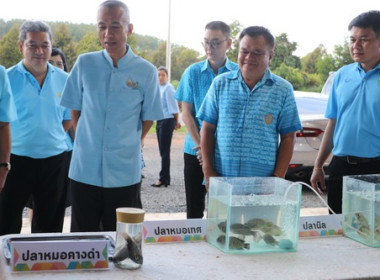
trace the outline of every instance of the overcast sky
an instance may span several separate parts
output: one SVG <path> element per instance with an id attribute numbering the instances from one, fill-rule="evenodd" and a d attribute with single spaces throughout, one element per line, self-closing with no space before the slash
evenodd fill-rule
<path id="1" fill-rule="evenodd" d="M 321 43 L 332 53 L 334 45 L 341 45 L 348 36 L 347 26 L 350 20 L 362 12 L 374 9 L 380 9 L 380 0 L 363 0 L 359 1 L 347 0 L 318 0 L 314 1 L 306 0 L 262 0 L 258 1 L 252 0 L 171 0 L 171 42 L 189 47 L 202 52 L 201 42 L 203 38 L 204 27 L 208 21 L 221 20 L 229 24 L 237 20 L 245 27 L 253 25 L 261 25 L 267 27 L 275 37 L 283 33 L 287 33 L 289 41 L 298 43 L 297 55 L 302 56 L 314 50 Z M 66 0 L 62 1 L 50 0 L 1 0 L 0 18 L 5 20 L 16 19 L 36 19 L 48 21 L 67 21 L 75 23 L 96 23 L 97 7 L 103 0 Z M 168 32 L 168 14 L 169 0 L 124 0 L 131 10 L 131 21 L 134 25 L 134 32 L 143 35 L 150 35 L 166 40 Z"/>

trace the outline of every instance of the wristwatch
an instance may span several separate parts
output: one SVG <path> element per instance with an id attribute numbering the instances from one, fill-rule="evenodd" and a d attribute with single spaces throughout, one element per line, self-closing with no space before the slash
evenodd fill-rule
<path id="1" fill-rule="evenodd" d="M 11 168 L 11 164 L 8 162 L 4 162 L 6 163 L 0 163 L 0 167 L 4 167 L 9 171 Z"/>

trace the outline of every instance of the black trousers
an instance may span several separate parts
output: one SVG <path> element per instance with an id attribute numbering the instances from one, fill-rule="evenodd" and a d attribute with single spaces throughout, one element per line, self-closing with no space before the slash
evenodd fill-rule
<path id="1" fill-rule="evenodd" d="M 343 176 L 354 175 L 376 174 L 380 174 L 380 161 L 376 161 L 364 163 L 351 164 L 347 162 L 347 160 L 334 156 L 331 161 L 329 167 L 330 174 L 327 183 L 328 204 L 335 213 L 342 213 L 342 203 L 343 181 Z"/>
<path id="2" fill-rule="evenodd" d="M 34 199 L 34 212 L 31 230 L 32 233 L 57 232 L 62 232 L 65 210 L 65 205 L 67 190 L 66 177 L 67 179 L 67 152 L 58 155 L 41 159 L 37 159 L 21 156 L 11 154 L 11 160 L 12 168 L 8 175 L 3 191 L 0 194 L 0 235 L 15 233 L 20 233 L 22 225 L 22 217 L 23 209 L 31 194 Z"/>
<path id="3" fill-rule="evenodd" d="M 186 194 L 187 214 L 187 218 L 202 218 L 205 208 L 205 202 L 206 190 L 203 184 L 204 177 L 201 166 L 196 156 L 184 153 L 184 167 L 185 189 Z"/>
<path id="4" fill-rule="evenodd" d="M 130 186 L 111 188 L 107 188 L 90 185 L 71 180 L 72 207 L 71 232 L 87 232 L 110 231 L 116 231 L 116 208 L 121 207 L 125 207 L 142 208 L 141 197 L 141 182 Z"/>
<path id="5" fill-rule="evenodd" d="M 171 180 L 170 173 L 170 151 L 173 133 L 175 126 L 175 118 L 168 118 L 170 119 L 165 119 L 157 121 L 156 130 L 157 137 L 159 146 L 159 150 L 161 158 L 161 170 L 159 174 L 159 180 L 161 183 L 169 185 Z"/>

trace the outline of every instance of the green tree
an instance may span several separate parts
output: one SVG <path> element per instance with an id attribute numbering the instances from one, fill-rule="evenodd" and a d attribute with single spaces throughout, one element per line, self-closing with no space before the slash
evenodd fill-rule
<path id="1" fill-rule="evenodd" d="M 158 47 L 156 51 L 153 52 L 150 58 L 146 56 L 147 57 L 143 57 L 148 60 L 157 67 L 166 65 L 166 42 L 162 42 Z M 172 63 L 172 67 L 173 69 L 173 65 Z"/>
<path id="2" fill-rule="evenodd" d="M 236 62 L 237 62 L 238 55 L 239 51 L 239 43 L 238 39 L 239 35 L 243 28 L 239 21 L 234 21 L 234 22 L 230 24 L 231 32 L 231 37 L 233 41 L 231 47 L 227 52 L 227 56 L 231 61 Z"/>
<path id="3" fill-rule="evenodd" d="M 285 65 L 290 66 L 294 68 L 300 68 L 301 66 L 300 59 L 292 54 L 296 51 L 297 47 L 297 43 L 295 42 L 289 42 L 288 38 L 286 33 L 283 33 L 276 37 L 275 38 L 275 53 L 273 58 L 271 62 L 271 69 L 273 70 L 280 66 L 280 65 L 284 63 Z"/>
<path id="4" fill-rule="evenodd" d="M 325 47 L 321 44 L 311 52 L 301 59 L 302 70 L 306 72 L 307 73 L 317 73 L 317 69 L 316 65 L 318 60 L 322 59 L 327 53 Z"/>
<path id="5" fill-rule="evenodd" d="M 328 78 L 330 72 L 336 70 L 335 65 L 335 61 L 332 55 L 327 54 L 317 60 L 316 65 L 317 72 L 323 82 L 324 81 Z"/>
<path id="6" fill-rule="evenodd" d="M 66 25 L 67 24 L 61 23 L 53 32 L 53 46 L 61 49 L 65 55 L 67 64 L 68 70 L 70 70 L 74 63 L 76 59 L 75 47 L 73 42 L 73 38 L 68 29 Z"/>
<path id="7" fill-rule="evenodd" d="M 172 57 L 171 61 L 172 61 L 171 77 L 172 81 L 175 80 L 180 80 L 181 77 L 183 73 L 188 66 L 192 64 L 200 61 L 198 52 L 192 49 L 187 48 L 183 46 L 176 45 L 172 45 Z"/>
<path id="8" fill-rule="evenodd" d="M 19 32 L 19 24 L 15 24 L 2 38 L 0 41 L 0 64 L 7 68 L 8 68 L 18 63 L 23 57 L 19 50 L 19 48 L 17 44 Z"/>
<path id="9" fill-rule="evenodd" d="M 75 52 L 77 57 L 78 56 L 83 53 L 97 51 L 102 49 L 102 47 L 98 39 L 98 37 L 96 33 L 94 32 L 90 32 L 86 34 L 82 37 L 82 38 L 76 45 Z"/>
<path id="10" fill-rule="evenodd" d="M 300 69 L 295 68 L 288 66 L 284 63 L 281 64 L 281 65 L 274 70 L 273 69 L 273 73 L 285 79 L 290 82 L 293 86 L 295 90 L 298 90 L 304 87 L 305 83 L 305 78 Z"/>
<path id="11" fill-rule="evenodd" d="M 333 54 L 335 61 L 335 68 L 334 70 L 338 69 L 345 65 L 352 63 L 353 63 L 353 60 L 350 54 L 348 41 L 347 40 L 342 44 L 344 45 L 338 45 L 334 46 L 334 50 Z"/>

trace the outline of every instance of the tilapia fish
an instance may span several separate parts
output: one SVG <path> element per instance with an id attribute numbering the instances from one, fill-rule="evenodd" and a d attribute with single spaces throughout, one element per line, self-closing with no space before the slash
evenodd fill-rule
<path id="1" fill-rule="evenodd" d="M 273 236 L 281 236 L 285 234 L 281 227 L 280 227 L 277 225 L 272 223 L 269 225 L 265 226 L 261 229 L 264 233 L 269 234 Z"/>
<path id="2" fill-rule="evenodd" d="M 370 233 L 370 227 L 367 219 L 362 213 L 358 212 L 354 213 L 354 223 L 357 228 L 357 234 L 364 238 L 368 238 Z"/>
<path id="3" fill-rule="evenodd" d="M 264 240 L 266 244 L 274 246 L 279 244 L 277 240 L 271 235 L 270 234 L 266 234 L 263 236 L 263 240 Z"/>
<path id="4" fill-rule="evenodd" d="M 358 212 L 357 211 L 354 215 L 354 216 L 356 220 L 359 225 L 360 226 L 364 227 L 368 227 L 369 229 L 369 224 L 367 219 L 362 213 Z"/>
<path id="5" fill-rule="evenodd" d="M 127 233 L 123 232 L 121 234 L 125 241 L 125 244 L 119 249 L 115 252 L 112 258 L 113 263 L 117 263 L 129 258 L 134 262 L 138 264 L 142 264 L 143 262 L 143 258 L 141 250 L 141 244 L 142 238 L 140 237 L 135 238 L 131 237 L 130 237 Z"/>
<path id="6" fill-rule="evenodd" d="M 223 221 L 219 223 L 218 224 L 218 228 L 224 233 L 226 233 L 226 225 L 227 221 Z"/>
<path id="7" fill-rule="evenodd" d="M 259 230 L 265 234 L 269 234 L 273 236 L 280 236 L 285 234 L 282 228 L 270 221 L 259 218 L 256 218 L 248 220 L 248 221 L 244 224 L 252 230 Z"/>
<path id="8" fill-rule="evenodd" d="M 252 229 L 259 229 L 264 227 L 265 226 L 266 226 L 268 221 L 265 220 L 260 218 L 254 218 L 249 220 L 244 224 L 247 226 L 251 228 Z"/>
<path id="9" fill-rule="evenodd" d="M 229 239 L 229 249 L 234 249 L 238 250 L 243 249 L 250 249 L 250 244 L 239 238 L 231 236 Z M 221 245 L 225 245 L 226 239 L 225 235 L 222 235 L 217 238 L 217 242 Z"/>
<path id="10" fill-rule="evenodd" d="M 257 242 L 259 242 L 260 241 L 262 237 L 261 233 L 257 230 L 252 229 L 246 225 L 238 223 L 237 223 L 230 225 L 230 230 L 232 233 L 241 235 L 245 237 L 246 236 L 253 236 L 254 240 Z"/>

